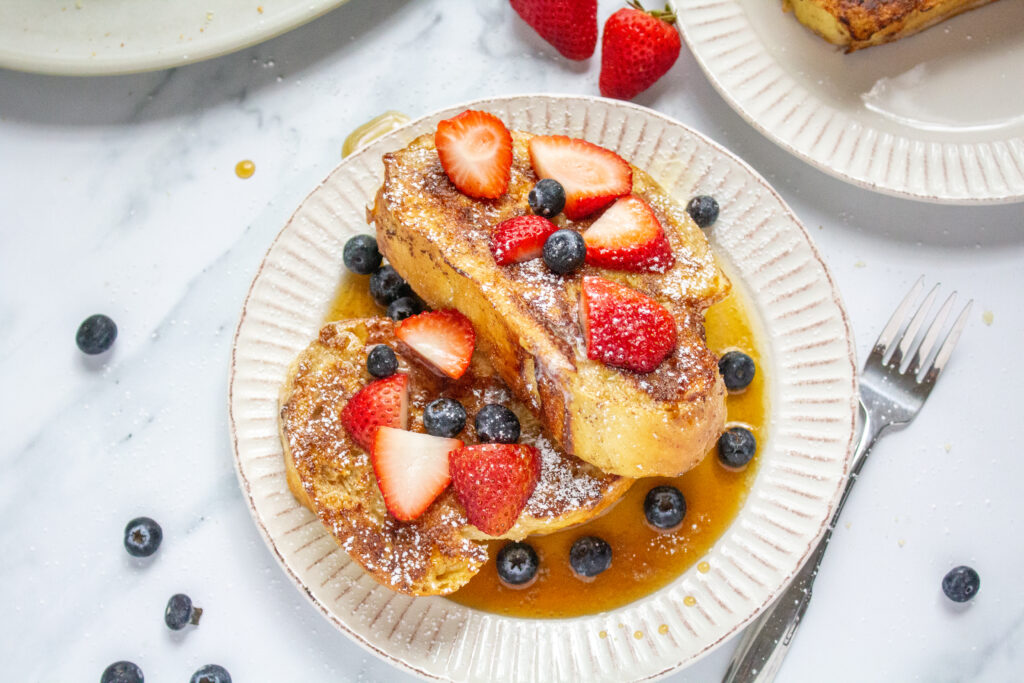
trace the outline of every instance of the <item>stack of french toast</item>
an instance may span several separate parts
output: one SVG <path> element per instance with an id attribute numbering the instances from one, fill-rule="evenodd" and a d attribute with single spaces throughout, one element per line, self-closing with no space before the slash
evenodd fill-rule
<path id="1" fill-rule="evenodd" d="M 699 463 L 724 430 L 726 392 L 715 355 L 705 345 L 704 312 L 731 288 L 699 226 L 644 172 L 609 150 L 580 139 L 511 131 L 493 114 L 472 110 L 440 122 L 435 131 L 384 157 L 385 176 L 369 214 L 377 236 L 361 235 L 345 245 L 346 266 L 370 277 L 370 291 L 390 316 L 330 321 L 294 363 L 281 393 L 280 427 L 290 490 L 321 519 L 336 541 L 380 583 L 411 595 L 450 594 L 470 580 L 487 560 L 487 540 L 550 533 L 591 520 L 614 504 L 638 477 L 681 475 Z"/>

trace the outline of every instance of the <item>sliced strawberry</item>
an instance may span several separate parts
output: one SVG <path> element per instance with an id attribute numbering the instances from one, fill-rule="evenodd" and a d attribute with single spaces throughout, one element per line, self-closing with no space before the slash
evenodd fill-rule
<path id="1" fill-rule="evenodd" d="M 387 427 L 381 427 L 377 430 L 371 456 L 374 471 L 386 506 L 391 515 L 401 521 L 410 521 L 419 517 L 450 483 L 448 454 L 463 446 L 463 441 Z"/>
<path id="2" fill-rule="evenodd" d="M 449 466 L 456 495 L 466 511 L 468 520 L 484 533 L 494 536 L 503 534 L 514 525 L 540 478 L 541 460 L 538 449 L 524 444 L 504 444 L 492 443 L 461 447 L 449 454 Z"/>
<path id="3" fill-rule="evenodd" d="M 512 136 L 501 120 L 487 112 L 468 110 L 452 118 L 441 121 L 438 125 L 434 136 L 435 144 L 442 165 L 448 177 L 461 192 L 474 198 L 496 198 L 505 193 L 509 182 L 512 159 Z"/>
<path id="4" fill-rule="evenodd" d="M 515 217 L 502 222 L 497 227 L 492 238 L 491 249 L 498 265 L 506 265 L 541 257 L 544 243 L 551 234 L 558 230 L 558 226 L 546 218 L 536 215 L 525 215 Z"/>
<path id="5" fill-rule="evenodd" d="M 592 56 L 596 47 L 597 35 L 597 0 L 510 0 L 511 7 L 543 38 L 552 45 L 566 58 L 574 60 L 583 60 Z"/>
<path id="6" fill-rule="evenodd" d="M 472 324 L 464 315 L 452 309 L 427 312 L 407 318 L 399 323 L 395 332 L 396 336 L 424 360 L 452 379 L 459 379 L 469 366 L 475 345 L 475 335 Z"/>
<path id="7" fill-rule="evenodd" d="M 565 216 L 572 220 L 578 220 L 606 206 L 616 198 L 629 194 L 632 188 L 632 169 L 626 161 L 611 151 L 583 140 L 561 136 L 535 136 L 530 141 L 529 148 L 533 170 L 540 178 L 555 178 L 563 187 L 566 193 Z"/>
<path id="8" fill-rule="evenodd" d="M 377 428 L 383 426 L 404 429 L 408 426 L 408 376 L 404 374 L 395 374 L 368 384 L 351 398 L 341 412 L 341 422 L 348 433 L 357 444 L 368 451 L 372 448 Z"/>
<path id="9" fill-rule="evenodd" d="M 613 366 L 643 373 L 653 371 L 675 348 L 677 333 L 674 320 L 668 311 L 651 298 L 627 286 L 594 276 L 585 276 L 583 280 L 580 304 L 580 316 L 587 347 L 588 358 Z"/>
<path id="10" fill-rule="evenodd" d="M 616 270 L 664 272 L 674 264 L 674 258 L 662 226 L 650 206 L 642 198 L 633 195 L 619 199 L 600 216 L 582 235 L 586 246 L 586 262 L 592 265 Z"/>

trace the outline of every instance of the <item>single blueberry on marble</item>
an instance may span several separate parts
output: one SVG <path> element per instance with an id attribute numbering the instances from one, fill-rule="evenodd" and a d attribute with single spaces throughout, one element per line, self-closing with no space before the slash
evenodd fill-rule
<path id="1" fill-rule="evenodd" d="M 111 318 L 102 314 L 95 314 L 85 319 L 80 325 L 76 334 L 76 344 L 83 353 L 90 355 L 96 355 L 107 351 L 113 344 L 117 336 L 117 326 Z"/>
<path id="2" fill-rule="evenodd" d="M 942 590 L 950 600 L 960 603 L 966 602 L 975 596 L 980 587 L 980 577 L 974 569 L 968 566 L 957 566 L 949 571 L 942 580 Z"/>
<path id="3" fill-rule="evenodd" d="M 222 666 L 215 664 L 206 664 L 195 672 L 190 679 L 190 683 L 231 683 L 232 679 L 228 671 Z"/>
<path id="4" fill-rule="evenodd" d="M 173 630 L 181 630 L 190 623 L 194 625 L 198 625 L 202 610 L 201 608 L 194 608 L 190 596 L 183 594 L 174 594 L 168 601 L 165 611 L 165 623 L 167 627 Z"/>
<path id="5" fill-rule="evenodd" d="M 158 523 L 149 517 L 139 517 L 129 521 L 124 530 L 124 546 L 128 553 L 135 557 L 149 557 L 157 551 L 162 541 L 162 529 Z"/>
<path id="6" fill-rule="evenodd" d="M 144 676 L 142 670 L 135 663 L 128 661 L 118 661 L 108 666 L 103 672 L 101 676 L 100 683 L 144 683 Z"/>

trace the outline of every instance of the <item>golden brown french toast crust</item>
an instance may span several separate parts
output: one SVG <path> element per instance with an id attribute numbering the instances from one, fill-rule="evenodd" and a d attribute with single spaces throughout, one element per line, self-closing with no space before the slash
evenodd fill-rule
<path id="1" fill-rule="evenodd" d="M 374 379 L 366 370 L 367 350 L 380 343 L 395 349 L 400 371 L 409 374 L 409 429 L 424 432 L 423 416 L 425 404 L 443 395 L 460 401 L 470 417 L 461 438 L 468 443 L 477 443 L 472 417 L 486 403 L 503 403 L 519 414 L 522 428 L 521 441 L 535 446 L 541 452 L 541 477 L 516 525 L 503 536 L 518 539 L 533 533 L 548 533 L 588 520 L 615 502 L 628 488 L 632 481 L 604 473 L 557 448 L 525 408 L 517 404 L 482 356 L 475 356 L 470 370 L 458 381 L 436 374 L 407 354 L 394 335 L 394 324 L 390 319 L 377 318 L 325 324 L 318 337 L 297 360 L 282 392 L 280 428 L 292 487 L 298 499 L 314 511 L 347 552 L 382 583 L 402 592 L 421 595 L 447 593 L 467 582 L 486 558 L 485 547 L 475 541 L 490 538 L 469 524 L 451 489 L 442 494 L 417 521 L 400 523 L 386 512 L 368 454 L 351 440 L 340 421 L 340 411 L 355 393 Z"/>
<path id="2" fill-rule="evenodd" d="M 472 199 L 458 191 L 445 174 L 429 134 L 419 137 L 403 150 L 384 156 L 385 178 L 372 211 L 382 253 L 433 307 L 458 307 L 478 328 L 478 339 L 501 376 L 520 400 L 528 404 L 563 448 L 605 470 L 628 476 L 681 473 L 694 465 L 712 445 L 724 422 L 724 387 L 717 369 L 717 358 L 705 346 L 702 313 L 730 289 L 705 237 L 685 212 L 642 169 L 633 168 L 633 193 L 646 199 L 664 227 L 676 262 L 666 273 L 632 273 L 585 266 L 568 275 L 553 274 L 539 259 L 497 268 L 490 250 L 492 232 L 501 221 L 529 213 L 526 195 L 538 179 L 531 166 L 528 147 L 531 134 L 513 131 L 513 161 L 508 191 L 495 200 Z M 609 367 L 588 359 L 577 308 L 582 277 L 594 274 L 623 283 L 655 299 L 676 318 L 679 338 L 675 351 L 652 373 L 638 374 Z M 611 414 L 631 423 L 620 431 L 634 455 L 618 459 L 610 452 L 619 446 L 605 442 L 604 432 L 611 429 L 608 410 L 616 401 L 620 406 Z M 553 219 L 559 226 L 583 230 L 599 216 L 571 222 L 561 215 Z M 632 428 L 642 441 L 655 441 L 653 450 L 629 435 Z M 583 393 L 572 387 L 587 385 Z"/>

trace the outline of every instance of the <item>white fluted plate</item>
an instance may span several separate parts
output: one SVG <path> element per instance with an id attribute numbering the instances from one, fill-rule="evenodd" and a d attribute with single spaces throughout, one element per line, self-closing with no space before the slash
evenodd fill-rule
<path id="1" fill-rule="evenodd" d="M 1 0 L 0 5 L 0 67 L 31 72 L 65 75 L 95 75 L 120 74 L 174 67 L 226 54 L 281 34 L 313 19 L 342 4 L 348 0 L 310 0 L 283 2 L 256 0 L 169 0 Z"/>
<path id="2" fill-rule="evenodd" d="M 357 642 L 396 665 L 429 678 L 464 681 L 622 681 L 652 678 L 688 665 L 739 630 L 767 605 L 798 569 L 825 527 L 845 476 L 854 431 L 856 379 L 851 334 L 834 282 L 804 228 L 766 181 L 723 148 L 667 117 L 628 103 L 584 97 L 520 96 L 474 101 L 417 120 L 348 157 L 305 200 L 271 246 L 247 297 L 233 348 L 230 383 L 230 421 L 240 482 L 258 527 L 287 574 L 328 619 Z M 769 437 L 760 447 L 758 475 L 736 520 L 708 554 L 709 572 L 688 571 L 667 587 L 622 608 L 592 616 L 558 620 L 515 619 L 479 612 L 438 597 L 410 598 L 378 585 L 333 542 L 314 515 L 295 502 L 287 487 L 278 427 L 278 392 L 291 362 L 317 334 L 343 271 L 342 246 L 351 235 L 368 230 L 364 213 L 383 177 L 382 153 L 400 148 L 444 119 L 468 107 L 490 110 L 516 130 L 573 135 L 612 149 L 653 175 L 680 203 L 699 193 L 713 194 L 722 204 L 721 216 L 711 231 L 713 246 L 757 312 L 771 407 Z"/>
<path id="3" fill-rule="evenodd" d="M 951 204 L 1024 202 L 1024 45 L 1024 1 L 1004 0 L 972 10 L 911 37 L 848 54 L 820 38 L 782 10 L 782 0 L 696 0 L 676 3 L 682 35 L 715 88 L 742 117 L 779 146 L 829 174 L 868 189 L 905 198 Z"/>

